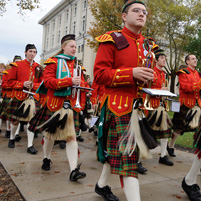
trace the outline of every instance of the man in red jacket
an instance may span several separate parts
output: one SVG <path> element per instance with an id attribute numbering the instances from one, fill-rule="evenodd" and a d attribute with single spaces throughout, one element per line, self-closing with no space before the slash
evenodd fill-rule
<path id="1" fill-rule="evenodd" d="M 15 132 L 17 128 L 19 121 L 16 117 L 17 116 L 13 116 L 14 110 L 15 112 L 26 98 L 27 100 L 28 94 L 23 92 L 24 88 L 27 91 L 31 89 L 31 92 L 35 93 L 35 92 L 39 86 L 42 79 L 41 74 L 42 70 L 39 64 L 34 61 L 34 59 L 37 53 L 37 50 L 34 44 L 27 44 L 25 48 L 25 53 L 26 59 L 24 60 L 11 63 L 12 67 L 9 73 L 8 80 L 8 87 L 12 88 L 12 101 L 9 102 L 8 109 L 8 117 L 12 123 L 11 126 L 11 132 L 10 139 L 8 145 L 9 148 L 14 148 L 15 146 Z M 34 133 L 31 132 L 27 130 L 28 144 L 27 152 L 32 154 L 36 154 L 37 152 L 33 145 Z M 39 106 L 39 95 L 37 94 L 33 96 L 35 100 L 36 106 Z M 33 84 L 30 80 L 30 78 L 33 79 Z"/>
<path id="2" fill-rule="evenodd" d="M 179 97 L 180 105 L 180 112 L 175 112 L 173 117 L 172 124 L 173 122 L 174 131 L 172 135 L 172 138 L 167 149 L 170 156 L 175 157 L 174 148 L 175 142 L 179 135 L 192 130 L 192 128 L 188 125 L 190 124 L 185 123 L 185 117 L 187 116 L 187 112 L 195 106 L 201 107 L 200 89 L 201 85 L 200 76 L 197 70 L 196 69 L 197 63 L 197 59 L 195 55 L 186 55 L 185 62 L 188 66 L 187 68 L 180 69 L 177 73 L 179 80 L 179 87 L 180 99 Z"/>
<path id="3" fill-rule="evenodd" d="M 143 67 L 140 64 L 147 54 L 147 41 L 141 34 L 141 29 L 145 26 L 147 11 L 143 0 L 125 0 L 122 12 L 122 17 L 125 27 L 121 30 L 115 31 L 111 31 L 101 36 L 97 37 L 97 40 L 100 44 L 96 57 L 94 68 L 94 82 L 101 85 L 105 85 L 105 91 L 101 106 L 101 116 L 104 116 L 104 121 L 100 121 L 99 126 L 99 131 L 102 126 L 103 138 L 102 155 L 98 153 L 99 160 L 104 163 L 102 173 L 95 187 L 95 192 L 103 197 L 106 201 L 118 201 L 119 199 L 112 193 L 110 188 L 107 183 L 111 173 L 119 175 L 121 179 L 126 197 L 128 201 L 140 201 L 140 197 L 138 177 L 137 164 L 139 157 L 138 145 L 132 154 L 128 155 L 121 154 L 118 147 L 118 143 L 127 128 L 130 120 L 134 102 L 138 96 L 137 90 L 139 81 L 147 83 L 147 81 L 153 79 L 153 70 L 149 68 Z M 98 147 L 100 148 L 100 131 L 99 133 Z"/>

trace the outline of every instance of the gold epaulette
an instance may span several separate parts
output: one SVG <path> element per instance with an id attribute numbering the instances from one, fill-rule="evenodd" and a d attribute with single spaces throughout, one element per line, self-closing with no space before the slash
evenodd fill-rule
<path id="1" fill-rule="evenodd" d="M 1 73 L 5 74 L 8 74 L 8 72 L 6 70 Z"/>
<path id="2" fill-rule="evenodd" d="M 48 58 L 44 63 L 45 65 L 53 63 L 57 63 L 51 58 Z"/>
<path id="3" fill-rule="evenodd" d="M 186 74 L 190 74 L 190 73 L 187 69 L 183 68 L 185 69 L 180 69 L 180 70 L 175 73 L 177 74 L 182 73 Z"/>
<path id="4" fill-rule="evenodd" d="M 107 42 L 111 41 L 111 42 L 115 43 L 115 42 L 112 37 L 112 36 L 106 33 L 107 34 L 104 34 L 95 38 L 98 42 Z"/>
<path id="5" fill-rule="evenodd" d="M 82 71 L 86 71 L 86 67 L 85 69 L 82 65 L 81 69 Z"/>
<path id="6" fill-rule="evenodd" d="M 10 63 L 11 67 L 12 66 L 18 67 L 17 63 L 15 62 Z"/>

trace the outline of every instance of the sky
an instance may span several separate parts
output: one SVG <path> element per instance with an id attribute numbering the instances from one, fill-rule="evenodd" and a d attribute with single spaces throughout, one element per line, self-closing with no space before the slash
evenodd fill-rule
<path id="1" fill-rule="evenodd" d="M 37 55 L 34 60 L 39 63 L 40 61 L 40 57 L 42 46 L 43 25 L 38 24 L 38 21 L 60 2 L 62 0 L 40 0 L 40 8 L 33 11 L 26 11 L 24 16 L 17 14 L 18 10 L 17 6 L 15 4 L 16 0 L 11 0 L 8 4 L 6 8 L 7 9 L 6 13 L 2 16 L 0 16 L 0 23 L 1 27 L 0 34 L 0 63 L 7 63 L 12 61 L 15 55 L 20 55 L 24 60 L 24 53 L 25 47 L 28 43 L 33 44 L 37 47 Z"/>

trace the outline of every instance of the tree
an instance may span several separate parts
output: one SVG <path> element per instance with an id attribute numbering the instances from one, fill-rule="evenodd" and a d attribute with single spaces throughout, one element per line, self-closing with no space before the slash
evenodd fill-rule
<path id="1" fill-rule="evenodd" d="M 201 70 L 201 18 L 200 16 L 199 21 L 198 32 L 196 36 L 195 37 L 191 37 L 188 44 L 187 45 L 185 49 L 186 49 L 186 50 L 189 54 L 193 54 L 196 55 L 196 56 L 198 60 L 198 67 L 200 72 Z"/>
<path id="2" fill-rule="evenodd" d="M 15 0 L 15 3 L 19 9 L 18 13 L 22 15 L 24 14 L 22 13 L 26 10 L 30 10 L 31 11 L 37 8 L 39 8 L 40 0 Z M 10 1 L 9 3 L 9 0 L 0 0 L 0 16 L 4 16 L 2 15 L 6 12 L 6 8 L 7 4 L 12 2 L 11 0 Z"/>
<path id="3" fill-rule="evenodd" d="M 143 30 L 143 35 L 154 38 L 159 46 L 165 47 L 165 52 L 169 53 L 166 70 L 171 77 L 171 91 L 174 92 L 176 72 L 183 61 L 183 57 L 185 53 L 185 47 L 190 39 L 190 37 L 194 37 L 196 32 L 196 28 L 199 16 L 198 15 L 201 11 L 201 0 L 153 0 L 149 1 L 147 0 L 146 3 L 149 14 L 147 17 L 147 21 L 146 26 Z M 122 25 L 121 13 L 123 4 L 123 0 L 89 0 L 90 9 L 94 18 L 94 23 L 93 21 L 92 26 L 87 33 L 92 37 L 93 40 L 88 40 L 88 45 L 92 48 L 97 49 L 97 44 L 94 40 L 96 36 L 100 35 L 110 30 L 121 29 Z"/>

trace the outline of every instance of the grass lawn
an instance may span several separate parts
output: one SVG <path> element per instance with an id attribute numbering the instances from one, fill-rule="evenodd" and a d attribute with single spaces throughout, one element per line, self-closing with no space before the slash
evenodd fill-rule
<path id="1" fill-rule="evenodd" d="M 186 147 L 189 148 L 193 148 L 193 136 L 194 132 L 185 132 L 184 134 L 178 137 L 175 144 L 179 145 L 186 148 Z M 168 112 L 169 115 L 172 120 L 173 116 L 174 112 Z"/>

